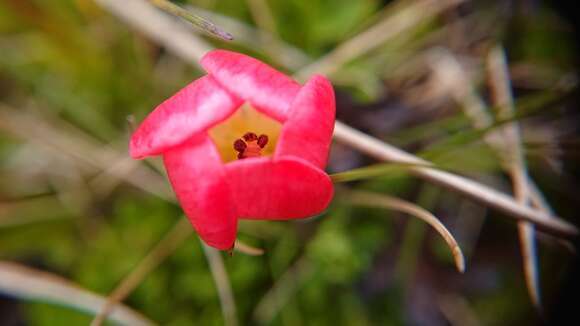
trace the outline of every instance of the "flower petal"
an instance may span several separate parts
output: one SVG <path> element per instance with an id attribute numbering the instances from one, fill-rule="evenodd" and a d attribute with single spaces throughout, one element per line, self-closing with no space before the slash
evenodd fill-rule
<path id="1" fill-rule="evenodd" d="M 171 184 L 185 213 L 200 236 L 207 244 L 218 249 L 224 250 L 232 248 L 236 237 L 237 225 L 237 218 L 229 186 L 225 179 L 224 166 L 214 145 L 208 136 L 204 134 L 193 138 L 168 151 L 164 155 L 164 161 Z"/>
<path id="2" fill-rule="evenodd" d="M 288 118 L 282 129 L 274 157 L 279 158 L 287 156 L 296 156 L 306 160 L 318 167 L 322 169 L 325 167 L 328 157 L 334 125 L 335 115 L 335 99 L 332 86 L 328 80 L 321 76 L 317 75 L 312 77 L 297 95 L 291 106 Z"/>
<path id="3" fill-rule="evenodd" d="M 258 219 L 285 219 L 304 218 L 319 214 L 328 206 L 333 194 L 333 185 L 328 175 L 308 162 L 295 158 L 287 157 L 274 161 L 269 158 L 258 158 L 244 159 L 228 163 L 226 167 L 227 179 L 230 185 L 237 209 L 239 218 Z"/>
<path id="4" fill-rule="evenodd" d="M 201 60 L 201 64 L 207 72 L 219 82 L 226 89 L 244 100 L 249 102 L 259 111 L 281 122 L 285 121 L 287 117 L 287 112 L 293 99 L 300 89 L 300 85 L 289 77 L 254 58 L 237 53 L 223 50 L 213 50 L 205 55 Z"/>
<path id="5" fill-rule="evenodd" d="M 130 143 L 130 155 L 134 158 L 140 158 L 150 155 L 157 155 L 183 142 L 190 137 L 205 130 L 229 117 L 243 102 L 225 91 L 211 76 L 205 76 L 196 80 L 162 103 L 152 112 L 147 117 L 132 136 Z"/>

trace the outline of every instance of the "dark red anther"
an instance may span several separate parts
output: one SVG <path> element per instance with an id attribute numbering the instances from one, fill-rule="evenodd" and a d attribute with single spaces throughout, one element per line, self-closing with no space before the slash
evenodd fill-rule
<path id="1" fill-rule="evenodd" d="M 258 144 L 260 148 L 264 148 L 267 145 L 268 141 L 268 136 L 263 134 L 261 135 L 260 135 L 257 141 L 257 145 Z"/>
<path id="2" fill-rule="evenodd" d="M 262 134 L 258 137 L 255 133 L 251 132 L 246 132 L 242 138 L 235 140 L 233 145 L 234 149 L 238 152 L 237 158 L 240 159 L 248 158 L 257 157 L 261 156 L 261 151 L 267 144 L 269 139 L 267 135 Z"/>
<path id="3" fill-rule="evenodd" d="M 247 148 L 247 144 L 241 139 L 237 139 L 234 143 L 233 146 L 236 151 L 240 153 L 243 153 L 246 148 Z"/>
<path id="4" fill-rule="evenodd" d="M 253 141 L 257 140 L 258 138 L 256 134 L 252 132 L 247 132 L 247 133 L 243 135 L 243 138 L 246 142 Z"/>

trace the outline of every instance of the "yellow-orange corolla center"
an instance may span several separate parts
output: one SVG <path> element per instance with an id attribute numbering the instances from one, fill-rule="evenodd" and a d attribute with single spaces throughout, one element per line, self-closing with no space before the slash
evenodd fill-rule
<path id="1" fill-rule="evenodd" d="M 248 158 L 262 156 L 269 156 L 274 153 L 278 140 L 282 126 L 279 122 L 259 112 L 248 103 L 245 103 L 230 117 L 209 130 L 209 134 L 216 146 L 224 163 L 231 162 L 243 158 Z M 235 145 L 238 140 L 243 140 L 245 148 L 240 152 L 241 144 Z M 262 148 L 264 139 L 258 140 L 261 135 L 266 136 L 267 142 Z M 248 136 L 249 133 L 253 134 L 257 137 Z"/>

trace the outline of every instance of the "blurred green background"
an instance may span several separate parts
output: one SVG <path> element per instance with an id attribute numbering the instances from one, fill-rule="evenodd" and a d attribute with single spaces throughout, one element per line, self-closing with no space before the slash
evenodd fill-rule
<path id="1" fill-rule="evenodd" d="M 111 1 L 71 0 L 5 0 L 0 3 L 0 259 L 55 273 L 94 293 L 107 296 L 182 217 L 181 208 L 163 196 L 171 193 L 157 159 L 135 166 L 127 157 L 127 142 L 131 131 L 158 103 L 204 73 L 101 5 Z M 337 93 L 337 118 L 356 128 L 500 190 L 511 193 L 510 181 L 496 155 L 462 109 L 461 83 L 443 84 L 437 72 L 440 57 L 453 58 L 482 104 L 492 113 L 493 99 L 488 82 L 487 56 L 493 47 L 503 45 L 507 54 L 526 161 L 531 175 L 559 216 L 574 218 L 578 201 L 577 164 L 578 160 L 577 113 L 570 91 L 577 83 L 573 28 L 543 1 L 472 1 L 456 4 L 429 1 L 325 0 L 195 0 L 175 2 L 214 22 L 236 37 L 229 43 L 208 36 L 182 22 L 190 32 L 209 45 L 250 54 L 286 72 L 294 74 L 339 46 L 349 45 L 346 62 L 338 64 L 328 73 Z M 221 255 L 234 294 L 237 324 L 308 325 L 526 325 L 542 323 L 529 300 L 523 275 L 515 223 L 503 215 L 472 202 L 455 193 L 420 180 L 401 170 L 391 170 L 378 177 L 337 185 L 337 196 L 326 214 L 310 219 L 290 222 L 242 221 L 239 236 L 242 241 L 265 250 L 261 257 L 238 253 Z M 220 325 L 224 323 L 218 291 L 203 248 L 195 235 L 191 235 L 164 259 L 123 302 L 152 321 L 164 325 Z M 434 213 L 453 233 L 467 256 L 467 273 L 457 273 L 446 243 L 422 221 L 389 210 L 357 207 L 348 202 L 350 189 L 373 191 L 407 199 Z M 0 325 L 81 325 L 90 323 L 94 315 L 41 299 L 21 300 L 4 291 L 0 295 Z M 542 295 L 548 312 L 558 300 L 572 255 L 544 234 L 538 242 Z M 378 163 L 344 145 L 333 144 L 328 171 L 334 173 Z M 372 38 L 349 44 L 360 33 L 388 21 Z M 377 39 L 382 40 L 372 48 L 365 47 Z"/>

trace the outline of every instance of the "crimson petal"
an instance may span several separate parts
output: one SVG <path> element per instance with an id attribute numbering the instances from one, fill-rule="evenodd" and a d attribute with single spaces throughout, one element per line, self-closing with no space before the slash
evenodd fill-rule
<path id="1" fill-rule="evenodd" d="M 259 111 L 281 122 L 285 121 L 288 115 L 288 111 L 290 104 L 300 88 L 299 84 L 287 76 L 267 65 L 251 57 L 237 53 L 224 50 L 213 50 L 206 54 L 201 60 L 201 64 L 208 73 L 212 76 L 225 88 L 237 96 L 249 102 Z"/>
<path id="2" fill-rule="evenodd" d="M 172 186 L 183 209 L 199 235 L 207 244 L 221 250 L 232 249 L 235 240 L 237 228 L 237 219 L 235 209 L 232 203 L 231 191 L 225 179 L 225 171 L 218 152 L 209 137 L 204 134 L 193 138 L 178 146 L 171 149 L 164 154 L 164 163 Z"/>
<path id="3" fill-rule="evenodd" d="M 180 144 L 190 137 L 207 129 L 229 117 L 242 104 L 241 100 L 237 99 L 225 90 L 210 76 L 205 76 L 193 82 L 165 101 L 149 114 L 132 136 L 130 144 L 130 155 L 134 158 L 142 158 L 146 156 L 160 154 L 169 149 Z"/>
<path id="4" fill-rule="evenodd" d="M 332 86 L 328 80 L 321 76 L 313 76 L 297 95 L 291 106 L 288 118 L 283 127 L 276 150 L 275 157 L 295 156 L 306 160 L 320 168 L 324 168 L 326 164 L 328 157 L 334 125 L 335 113 L 335 99 Z"/>
<path id="5" fill-rule="evenodd" d="M 231 162 L 226 165 L 227 179 L 231 187 L 239 218 L 256 219 L 270 219 L 279 220 L 310 217 L 319 214 L 328 206 L 333 194 L 333 185 L 328 175 L 311 164 L 298 158 L 287 157 L 274 161 L 268 158 L 256 158 Z"/>

